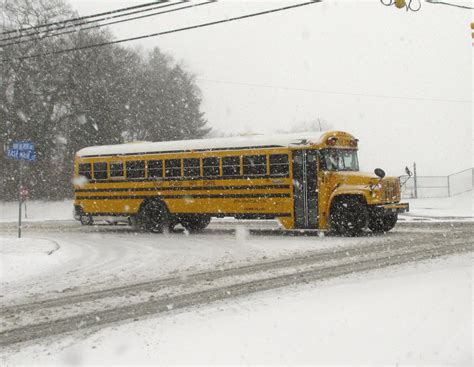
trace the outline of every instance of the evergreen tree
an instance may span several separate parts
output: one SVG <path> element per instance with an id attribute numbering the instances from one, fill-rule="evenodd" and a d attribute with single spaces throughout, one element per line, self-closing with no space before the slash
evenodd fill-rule
<path id="1" fill-rule="evenodd" d="M 0 161 L 0 171 L 7 173 L 0 176 L 0 200 L 16 198 L 18 175 L 18 162 L 7 160 L 4 153 L 13 140 L 33 140 L 37 150 L 37 163 L 26 165 L 26 184 L 30 189 L 33 198 L 50 199 L 70 197 L 72 193 L 71 179 L 75 152 L 85 146 L 115 144 L 137 140 L 159 141 L 165 140 L 197 138 L 205 136 L 210 129 L 206 128 L 206 121 L 200 109 L 201 102 L 200 93 L 192 76 L 157 48 L 144 56 L 137 51 L 116 45 L 21 60 L 16 57 L 106 42 L 113 38 L 108 32 L 100 29 L 92 29 L 66 35 L 37 39 L 33 42 L 2 47 L 0 57 L 7 61 L 2 63 L 0 70 L 0 146 L 4 147 Z M 59 0 L 48 2 L 37 0 L 8 0 L 0 5 L 6 20 L 2 31 L 56 21 L 77 16 Z"/>

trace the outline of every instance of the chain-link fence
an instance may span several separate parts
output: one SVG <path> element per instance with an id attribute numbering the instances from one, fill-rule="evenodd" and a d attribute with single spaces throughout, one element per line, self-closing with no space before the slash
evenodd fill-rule
<path id="1" fill-rule="evenodd" d="M 473 189 L 474 175 L 474 168 L 470 168 L 447 176 L 411 176 L 413 177 L 403 176 L 399 179 L 402 185 L 402 198 L 426 198 L 447 197 L 456 195 Z"/>

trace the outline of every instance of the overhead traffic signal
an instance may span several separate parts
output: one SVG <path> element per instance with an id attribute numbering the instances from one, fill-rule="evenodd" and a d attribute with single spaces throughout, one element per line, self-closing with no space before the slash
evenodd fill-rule
<path id="1" fill-rule="evenodd" d="M 406 9 L 406 11 L 411 11 L 416 12 L 420 10 L 421 8 L 421 0 L 380 0 L 381 3 L 386 6 L 390 6 L 394 5 L 396 8 L 401 9 Z"/>
<path id="2" fill-rule="evenodd" d="M 472 40 L 473 40 L 472 44 L 474 47 L 474 23 L 471 23 L 471 32 Z"/>
<path id="3" fill-rule="evenodd" d="M 402 8 L 406 8 L 406 1 L 404 0 L 395 0 L 395 6 L 400 9 Z"/>

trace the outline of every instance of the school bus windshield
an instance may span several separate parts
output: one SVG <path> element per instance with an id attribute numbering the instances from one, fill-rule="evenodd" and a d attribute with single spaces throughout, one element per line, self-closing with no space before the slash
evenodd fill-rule
<path id="1" fill-rule="evenodd" d="M 322 170 L 333 171 L 359 171 L 358 159 L 356 150 L 329 149 L 322 151 L 321 160 L 321 166 Z"/>

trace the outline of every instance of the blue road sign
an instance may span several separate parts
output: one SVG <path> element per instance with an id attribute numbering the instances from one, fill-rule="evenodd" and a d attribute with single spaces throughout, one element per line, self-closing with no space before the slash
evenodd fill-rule
<path id="1" fill-rule="evenodd" d="M 15 141 L 7 151 L 7 157 L 13 159 L 19 160 L 36 161 L 36 153 L 34 145 L 31 141 Z"/>

